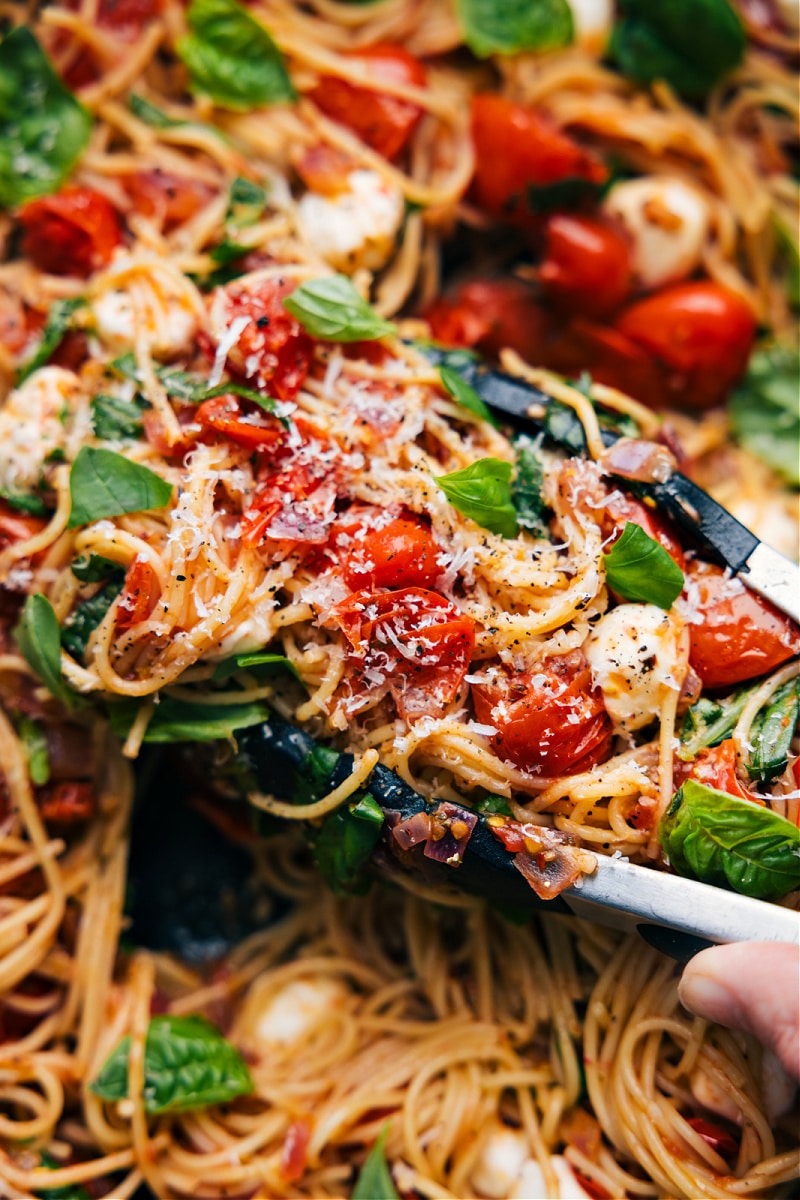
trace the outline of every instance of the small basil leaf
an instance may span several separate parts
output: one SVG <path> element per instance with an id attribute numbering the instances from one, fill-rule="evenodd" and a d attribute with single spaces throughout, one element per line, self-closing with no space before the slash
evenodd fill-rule
<path id="1" fill-rule="evenodd" d="M 778 899 L 800 885 L 800 828 L 768 809 L 688 779 L 676 794 L 659 827 L 660 842 L 677 874 L 728 887 L 751 897 L 770 900 Z"/>
<path id="2" fill-rule="evenodd" d="M 68 706 L 72 701 L 71 693 L 61 675 L 61 630 L 54 610 L 48 599 L 41 592 L 27 597 L 18 625 L 13 632 L 21 653 L 31 668 L 53 695 Z"/>
<path id="3" fill-rule="evenodd" d="M 358 292 L 348 277 L 340 274 L 303 283 L 284 300 L 284 305 L 311 336 L 334 342 L 346 342 L 374 340 L 396 332 L 395 326 L 390 322 L 380 318 Z"/>
<path id="4" fill-rule="evenodd" d="M 613 29 L 610 53 L 624 75 L 645 86 L 661 78 L 684 97 L 699 100 L 706 96 L 719 81 L 742 62 L 746 47 L 746 34 L 740 18 L 727 0 L 674 0 L 670 3 L 654 4 L 649 0 L 624 0 L 622 18 Z"/>
<path id="5" fill-rule="evenodd" d="M 484 57 L 494 54 L 508 55 L 527 50 L 551 50 L 571 43 L 573 36 L 573 24 L 570 6 L 566 0 L 510 0 L 457 0 L 456 7 L 464 41 L 477 56 Z"/>
<path id="6" fill-rule="evenodd" d="M 338 893 L 364 890 L 364 885 L 369 886 L 362 874 L 365 865 L 380 837 L 384 819 L 383 811 L 371 795 L 364 793 L 357 799 L 328 815 L 314 839 L 314 857 L 316 865 L 329 887 Z"/>
<path id="7" fill-rule="evenodd" d="M 476 803 L 475 807 L 477 811 L 484 815 L 501 815 L 513 818 L 513 813 L 507 800 L 503 797 L 493 794 L 489 794 Z"/>
<path id="8" fill-rule="evenodd" d="M 124 578 L 125 570 L 115 561 L 99 555 L 89 555 L 88 557 L 82 556 L 72 562 L 71 571 L 82 584 L 99 583 L 119 574 Z"/>
<path id="9" fill-rule="evenodd" d="M 678 756 L 682 761 L 691 762 L 702 749 L 717 746 L 731 735 L 746 704 L 755 689 L 748 687 L 737 691 L 725 700 L 716 700 L 703 696 L 686 711 L 680 732 L 680 745 Z"/>
<path id="10" fill-rule="evenodd" d="M 351 1195 L 352 1200 L 399 1200 L 399 1195 L 396 1189 L 386 1161 L 385 1144 L 388 1131 L 388 1124 L 381 1131 L 362 1168 Z"/>
<path id="11" fill-rule="evenodd" d="M 492 457 L 479 460 L 466 468 L 443 476 L 434 477 L 450 503 L 459 511 L 483 527 L 506 538 L 515 537 L 518 532 L 517 515 L 512 501 L 510 483 L 512 468 L 511 464 Z"/>
<path id="12" fill-rule="evenodd" d="M 226 216 L 226 223 L 231 223 L 237 228 L 243 228 L 257 223 L 262 216 L 267 203 L 267 193 L 264 188 L 243 177 L 239 176 L 231 184 L 229 204 Z"/>
<path id="13" fill-rule="evenodd" d="M 17 724 L 18 733 L 27 757 L 29 774 L 33 786 L 41 786 L 47 783 L 50 777 L 50 766 L 47 742 L 43 726 L 27 717 L 23 716 L 19 720 Z"/>
<path id="14" fill-rule="evenodd" d="M 110 581 L 104 585 L 90 598 L 81 602 L 66 619 L 62 628 L 61 645 L 77 662 L 83 659 L 91 633 L 96 629 L 120 592 L 125 578 L 125 572 L 121 567 L 117 567 Z"/>
<path id="15" fill-rule="evenodd" d="M 297 671 L 293 663 L 283 655 L 264 652 L 254 652 L 246 654 L 242 654 L 226 659 L 219 663 L 212 677 L 213 681 L 224 681 L 240 670 L 249 670 L 260 669 L 269 671 L 281 669 L 285 669 L 297 678 Z"/>
<path id="16" fill-rule="evenodd" d="M 787 765 L 792 742 L 800 716 L 800 681 L 796 678 L 789 681 L 776 691 L 768 703 L 757 715 L 751 726 L 749 739 L 752 749 L 747 766 L 748 775 L 753 779 L 765 784 L 784 772 Z"/>
<path id="17" fill-rule="evenodd" d="M 513 443 L 517 456 L 511 487 L 511 499 L 517 515 L 517 522 L 520 527 L 540 536 L 547 536 L 547 527 L 544 517 L 546 509 L 543 497 L 544 471 L 538 452 L 537 443 L 527 435 L 521 434 L 514 438 Z"/>
<path id="18" fill-rule="evenodd" d="M 627 600 L 654 604 L 668 610 L 683 588 L 684 576 L 680 568 L 661 545 L 647 534 L 638 524 L 627 522 L 622 535 L 612 548 L 611 553 L 603 555 L 607 585 Z"/>
<path id="19" fill-rule="evenodd" d="M 236 0 L 192 0 L 186 16 L 191 33 L 178 42 L 177 51 L 189 71 L 192 90 L 210 96 L 217 105 L 236 110 L 248 110 L 260 106 L 292 102 L 297 97 L 285 67 L 282 54 L 262 25 Z"/>
<path id="20" fill-rule="evenodd" d="M 145 743 L 170 744 L 180 742 L 202 742 L 226 739 L 238 730 L 265 722 L 270 714 L 267 706 L 260 702 L 236 704 L 200 704 L 163 696 L 155 706 L 144 739 Z M 108 703 L 108 713 L 113 731 L 121 741 L 127 736 L 141 706 L 139 700 L 122 700 Z"/>
<path id="21" fill-rule="evenodd" d="M 32 198 L 54 192 L 64 183 L 79 159 L 89 139 L 92 123 L 91 115 L 62 83 L 33 33 L 23 24 L 5 36 L 0 46 L 0 206 L 12 207 Z"/>
<path id="22" fill-rule="evenodd" d="M 142 413 L 147 406 L 145 401 L 138 395 L 131 399 L 100 393 L 93 397 L 90 406 L 92 426 L 95 435 L 98 439 L 112 441 L 133 440 L 139 437 L 143 431 Z"/>
<path id="23" fill-rule="evenodd" d="M 32 493 L 23 493 L 7 487 L 0 487 L 0 499 L 18 511 L 35 516 L 45 516 L 48 512 L 47 506 L 40 497 Z"/>
<path id="24" fill-rule="evenodd" d="M 497 421 L 477 392 L 456 371 L 443 364 L 439 369 L 440 378 L 445 389 L 461 406 L 493 426 L 497 428 Z"/>
<path id="25" fill-rule="evenodd" d="M 177 1016 L 167 1014 L 153 1017 L 148 1027 L 144 1057 L 144 1107 L 148 1113 L 183 1112 L 225 1103 L 254 1089 L 248 1069 L 239 1053 L 210 1022 L 197 1015 Z M 90 1086 L 91 1091 L 110 1102 L 128 1097 L 128 1061 L 132 1039 L 126 1037 L 116 1047 Z"/>
<path id="26" fill-rule="evenodd" d="M 128 98 L 128 104 L 131 111 L 136 117 L 151 127 L 160 130 L 164 130 L 179 127 L 189 123 L 183 120 L 174 119 L 158 107 L 139 95 L 131 93 Z"/>
<path id="27" fill-rule="evenodd" d="M 90 1195 L 84 1187 L 78 1184 L 73 1184 L 60 1187 L 41 1189 L 36 1194 L 39 1200 L 91 1200 Z M 43 1169 L 56 1170 L 61 1168 L 62 1164 L 45 1151 L 40 1151 L 39 1167 Z"/>
<path id="28" fill-rule="evenodd" d="M 86 303 L 80 298 L 56 300 L 51 306 L 42 332 L 39 344 L 33 355 L 20 369 L 17 380 L 18 384 L 24 382 L 30 375 L 48 362 L 73 324 L 72 319 L 76 311 Z"/>
<path id="29" fill-rule="evenodd" d="M 169 503 L 173 489 L 172 485 L 147 468 L 135 463 L 112 451 L 83 446 L 72 465 L 70 477 L 71 510 L 67 528 L 73 528 L 123 513 L 140 512 L 163 508 Z"/>
<path id="30" fill-rule="evenodd" d="M 800 362 L 796 350 L 781 346 L 775 346 L 756 352 L 751 359 L 746 377 L 730 400 L 729 411 L 733 433 L 746 449 L 778 472 L 791 484 L 800 486 L 800 411 L 797 400 L 800 390 Z"/>

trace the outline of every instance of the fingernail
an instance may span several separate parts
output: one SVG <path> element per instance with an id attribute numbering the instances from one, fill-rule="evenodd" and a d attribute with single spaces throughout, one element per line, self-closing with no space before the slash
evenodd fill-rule
<path id="1" fill-rule="evenodd" d="M 692 969 L 690 964 L 684 973 L 679 985 L 679 997 L 683 1006 L 693 1013 L 706 1019 L 726 1025 L 736 1024 L 739 1017 L 739 1007 L 735 997 L 724 982 L 720 981 L 716 976 L 697 969 Z"/>

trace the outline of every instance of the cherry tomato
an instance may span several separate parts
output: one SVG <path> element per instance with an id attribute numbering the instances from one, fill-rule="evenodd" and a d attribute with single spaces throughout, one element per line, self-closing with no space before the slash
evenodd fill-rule
<path id="1" fill-rule="evenodd" d="M 70 186 L 55 194 L 30 201 L 20 209 L 19 218 L 23 230 L 22 251 L 40 270 L 53 274 L 85 277 L 109 262 L 114 250 L 123 240 L 117 212 L 109 200 L 99 192 L 88 188 Z"/>
<path id="2" fill-rule="evenodd" d="M 474 646 L 474 621 L 441 595 L 419 587 L 409 587 L 380 594 L 361 589 L 335 606 L 328 615 L 327 623 L 341 629 L 352 648 L 347 657 L 344 685 L 351 695 L 350 710 L 355 712 L 377 696 L 390 692 L 401 716 L 407 719 L 440 713 L 459 691 L 469 666 Z"/>
<path id="3" fill-rule="evenodd" d="M 720 569 L 706 564 L 697 564 L 689 577 L 688 595 L 694 612 L 688 627 L 690 638 L 690 662 L 707 689 L 726 688 L 774 670 L 800 652 L 800 628 L 771 604 L 746 588 L 740 580 L 726 577 Z"/>
<path id="4" fill-rule="evenodd" d="M 294 290 L 294 282 L 276 278 L 262 281 L 251 287 L 233 284 L 216 292 L 211 308 L 224 328 L 229 328 L 236 318 L 247 317 L 249 321 L 228 354 L 228 367 L 281 400 L 293 400 L 306 380 L 313 352 L 313 341 L 286 309 L 281 301 Z"/>
<path id="5" fill-rule="evenodd" d="M 472 101 L 472 133 L 476 156 L 474 183 L 475 196 L 479 206 L 494 217 L 537 227 L 540 220 L 531 211 L 527 202 L 527 188 L 580 179 L 596 184 L 603 184 L 608 178 L 608 168 L 597 158 L 556 126 L 548 115 L 516 104 L 496 94 L 476 94 Z"/>
<path id="6" fill-rule="evenodd" d="M 409 516 L 402 516 L 381 528 L 369 530 L 360 537 L 348 554 L 344 566 L 344 576 L 347 586 L 354 591 L 365 588 L 393 588 L 414 586 L 429 588 L 441 572 L 439 561 L 439 548 L 429 528 L 419 519 Z"/>
<path id="7" fill-rule="evenodd" d="M 99 0 L 95 21 L 100 28 L 107 30 L 125 42 L 133 42 L 140 36 L 145 26 L 160 15 L 164 6 L 164 0 Z M 96 55 L 89 46 L 82 44 L 70 61 L 64 73 L 64 81 L 73 89 L 83 87 L 96 81 L 102 73 L 103 68 Z M 49 46 L 58 55 L 72 35 L 65 30 L 58 29 Z M 63 6 L 75 12 L 81 5 L 75 0 L 67 0 Z"/>
<path id="8" fill-rule="evenodd" d="M 17 542 L 27 540 L 39 533 L 47 524 L 46 520 L 40 517 L 24 513 L 15 509 L 5 501 L 0 500 L 0 550 Z"/>
<path id="9" fill-rule="evenodd" d="M 137 212 L 150 219 L 155 219 L 165 232 L 169 232 L 195 215 L 215 195 L 215 191 L 209 184 L 157 169 L 135 172 L 121 177 L 121 182 Z"/>
<path id="10" fill-rule="evenodd" d="M 375 89 L 353 84 L 334 76 L 324 76 L 310 94 L 314 101 L 329 117 L 353 130 L 362 141 L 389 160 L 396 158 L 403 150 L 421 118 L 423 110 L 416 104 L 394 96 L 381 94 L 379 89 L 383 81 L 425 87 L 426 73 L 420 61 L 402 47 L 386 43 L 360 48 L 350 53 L 348 57 L 366 67 L 375 81 Z"/>
<path id="11" fill-rule="evenodd" d="M 549 331 L 549 321 L 532 288 L 519 280 L 476 280 L 463 285 L 452 297 L 436 301 L 426 314 L 433 338 L 446 345 L 475 348 L 487 355 L 496 356 L 503 347 L 509 347 L 530 361 L 540 362 Z"/>
<path id="12" fill-rule="evenodd" d="M 498 730 L 491 740 L 499 756 L 523 769 L 552 776 L 577 773 L 588 769 L 607 755 L 611 740 L 611 724 L 598 689 L 592 688 L 591 671 L 583 655 L 576 651 L 562 656 L 554 656 L 541 662 L 534 671 L 510 675 L 500 682 L 472 685 L 472 694 L 477 720 Z"/>
<path id="13" fill-rule="evenodd" d="M 307 188 L 320 195 L 333 196 L 347 190 L 349 176 L 357 167 L 353 160 L 334 148 L 322 143 L 306 148 L 295 165 L 295 169 Z"/>
<path id="14" fill-rule="evenodd" d="M 704 748 L 690 764 L 678 760 L 675 764 L 674 778 L 676 790 L 687 779 L 691 779 L 706 786 L 723 791 L 733 796 L 763 805 L 764 801 L 748 790 L 740 780 L 736 772 L 736 743 L 730 738 L 711 748 Z"/>
<path id="15" fill-rule="evenodd" d="M 539 278 L 547 293 L 564 309 L 592 316 L 607 315 L 619 307 L 627 298 L 631 288 L 630 251 L 624 235 L 612 226 L 598 219 L 567 213 L 556 213 L 547 218 L 544 233 L 544 257 L 539 267 Z"/>
<path id="16" fill-rule="evenodd" d="M 315 460 L 303 461 L 295 455 L 283 461 L 276 470 L 268 468 L 260 477 L 249 505 L 241 520 L 241 536 L 243 545 L 256 548 L 267 539 L 319 546 L 327 543 L 335 516 L 336 482 L 336 468 L 319 454 Z"/>
<path id="17" fill-rule="evenodd" d="M 715 1151 L 722 1157 L 728 1160 L 735 1160 L 738 1155 L 739 1147 L 734 1137 L 722 1127 L 699 1117 L 692 1117 L 687 1120 L 687 1124 Z"/>
<path id="18" fill-rule="evenodd" d="M 542 362 L 550 368 L 570 377 L 578 378 L 583 371 L 588 371 L 594 380 L 616 388 L 656 408 L 663 407 L 666 402 L 665 388 L 660 369 L 649 353 L 616 328 L 602 325 L 585 317 L 576 315 L 570 322 L 562 327 L 548 344 Z"/>
<path id="19" fill-rule="evenodd" d="M 16 359 L 23 358 L 32 347 L 36 335 L 41 328 L 44 318 L 36 311 L 24 305 L 19 297 L 9 292 L 4 288 L 0 288 L 0 347 Z"/>
<path id="20" fill-rule="evenodd" d="M 197 409 L 196 420 L 201 427 L 214 431 L 231 441 L 248 449 L 262 449 L 268 446 L 276 447 L 285 440 L 286 433 L 275 418 L 247 401 L 242 401 L 232 393 L 205 400 Z"/>
<path id="21" fill-rule="evenodd" d="M 116 631 L 123 631 L 146 619 L 152 614 L 160 594 L 160 588 L 156 574 L 148 561 L 137 556 L 133 561 L 127 571 L 121 596 L 117 609 L 116 622 Z"/>
<path id="22" fill-rule="evenodd" d="M 143 430 L 146 439 L 163 458 L 183 458 L 197 443 L 201 430 L 197 420 L 197 408 L 193 405 L 183 405 L 175 409 L 181 432 L 180 436 L 172 441 L 160 412 L 152 408 L 146 409 L 142 416 Z"/>
<path id="23" fill-rule="evenodd" d="M 615 327 L 651 355 L 661 367 L 668 396 L 673 402 L 697 409 L 705 409 L 721 402 L 743 373 L 748 362 L 756 328 L 755 318 L 749 306 L 741 297 L 713 282 L 701 281 L 673 285 L 631 304 L 616 320 Z"/>
<path id="24" fill-rule="evenodd" d="M 71 824 L 89 820 L 94 814 L 96 802 L 93 783 L 85 781 L 62 781 L 47 784 L 37 789 L 36 800 L 40 813 L 45 820 L 63 824 Z"/>

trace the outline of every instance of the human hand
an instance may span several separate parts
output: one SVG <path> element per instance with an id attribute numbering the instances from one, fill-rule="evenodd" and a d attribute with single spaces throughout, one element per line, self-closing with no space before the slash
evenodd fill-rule
<path id="1" fill-rule="evenodd" d="M 679 997 L 685 1008 L 699 1016 L 737 1030 L 751 1033 L 774 1053 L 787 1073 L 800 1080 L 800 946 L 791 944 L 744 942 L 713 947 L 696 955 L 685 968 L 679 987 Z"/>

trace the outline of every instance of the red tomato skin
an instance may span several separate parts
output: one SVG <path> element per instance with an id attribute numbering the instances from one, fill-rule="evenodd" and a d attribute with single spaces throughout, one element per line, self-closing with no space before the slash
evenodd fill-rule
<path id="1" fill-rule="evenodd" d="M 84 781 L 62 781 L 49 783 L 37 789 L 36 796 L 37 806 L 44 820 L 62 824 L 72 824 L 88 820 L 94 815 L 96 800 L 92 783 Z"/>
<path id="2" fill-rule="evenodd" d="M 55 194 L 30 201 L 19 210 L 19 220 L 23 229 L 22 250 L 38 269 L 54 275 L 72 275 L 84 278 L 109 262 L 115 249 L 123 239 L 117 212 L 110 201 L 100 193 L 88 188 L 70 186 Z"/>
<path id="3" fill-rule="evenodd" d="M 687 1124 L 714 1150 L 722 1157 L 729 1160 L 735 1160 L 738 1154 L 739 1147 L 734 1137 L 726 1130 L 720 1126 L 699 1117 L 692 1117 L 687 1120 Z"/>
<path id="4" fill-rule="evenodd" d="M 539 278 L 548 295 L 563 309 L 595 317 L 608 315 L 620 306 L 627 298 L 631 289 L 630 251 L 625 236 L 611 225 L 596 218 L 567 213 L 556 213 L 547 218 L 544 234 L 544 257 L 539 267 Z"/>
<path id="5" fill-rule="evenodd" d="M 351 129 L 366 144 L 389 160 L 393 160 L 402 152 L 417 126 L 423 111 L 417 104 L 366 87 L 354 85 L 338 77 L 324 76 L 309 95 L 328 117 Z M 382 80 L 424 88 L 427 75 L 421 62 L 401 46 L 383 43 L 349 52 L 348 57 L 367 66 L 378 88 Z"/>
<path id="6" fill-rule="evenodd" d="M 295 289 L 295 282 L 281 279 L 270 279 L 248 289 L 234 284 L 217 292 L 211 306 L 221 302 L 224 306 L 227 327 L 238 317 L 250 317 L 249 322 L 228 355 L 228 365 L 232 371 L 250 380 L 276 398 L 287 401 L 295 399 L 308 374 L 314 347 L 313 341 L 298 322 L 284 307 L 283 299 Z"/>
<path id="7" fill-rule="evenodd" d="M 771 604 L 748 589 L 738 579 L 728 579 L 720 569 L 706 564 L 697 564 L 690 575 L 689 596 L 695 613 L 688 624 L 690 640 L 690 663 L 708 689 L 726 688 L 770 672 L 800 653 L 800 628 Z"/>
<path id="8" fill-rule="evenodd" d="M 156 574 L 149 562 L 137 557 L 131 564 L 126 575 L 120 600 L 118 604 L 116 618 L 116 631 L 121 632 L 150 617 L 157 603 L 160 593 L 160 588 Z"/>
<path id="9" fill-rule="evenodd" d="M 540 361 L 550 330 L 549 319 L 532 289 L 520 280 L 475 280 L 462 286 L 453 297 L 436 301 L 426 314 L 434 339 L 446 345 L 478 349 L 486 355 L 496 357 L 503 348 L 509 347 L 530 361 Z"/>
<path id="10" fill-rule="evenodd" d="M 230 441 L 249 449 L 261 449 L 280 446 L 285 439 L 285 432 L 275 419 L 257 409 L 252 410 L 260 422 L 256 424 L 243 419 L 249 414 L 242 401 L 232 393 L 205 400 L 197 409 L 196 418 L 198 424 L 205 429 L 214 431 Z"/>
<path id="11" fill-rule="evenodd" d="M 0 499 L 0 550 L 15 543 L 27 540 L 39 533 L 45 528 L 47 521 L 40 517 L 18 511 L 5 501 Z"/>
<path id="12" fill-rule="evenodd" d="M 702 410 L 720 403 L 744 372 L 751 352 L 756 326 L 752 310 L 741 297 L 713 282 L 699 281 L 673 285 L 633 303 L 618 316 L 614 327 L 651 355 L 661 367 L 668 398 L 687 407 Z"/>
<path id="13" fill-rule="evenodd" d="M 529 211 L 526 201 L 526 191 L 529 186 L 544 186 L 572 178 L 580 178 L 600 185 L 608 179 L 608 168 L 566 133 L 562 132 L 546 114 L 516 104 L 496 94 L 482 92 L 472 98 L 472 134 L 476 157 L 476 169 L 473 182 L 474 193 L 479 206 L 492 216 L 537 228 L 541 219 Z"/>
<path id="14" fill-rule="evenodd" d="M 360 537 L 348 554 L 344 564 L 344 577 L 347 585 L 353 592 L 362 589 L 416 587 L 431 588 L 441 571 L 438 560 L 439 548 L 431 532 L 424 523 L 414 517 L 402 516 L 381 528 L 369 530 Z"/>
<path id="15" fill-rule="evenodd" d="M 723 791 L 735 797 L 747 800 L 763 806 L 765 802 L 748 790 L 740 780 L 736 772 L 737 755 L 735 741 L 730 737 L 714 747 L 702 749 L 694 760 L 688 764 L 680 760 L 675 763 L 674 782 L 676 790 L 687 779 L 691 779 L 706 786 Z"/>
<path id="16" fill-rule="evenodd" d="M 293 166 L 307 188 L 320 195 L 334 196 L 348 190 L 348 177 L 357 167 L 354 161 L 333 147 L 321 143 L 304 150 Z"/>
<path id="17" fill-rule="evenodd" d="M 195 215 L 215 195 L 215 191 L 209 184 L 157 169 L 135 172 L 121 177 L 121 182 L 130 199 L 136 212 L 159 223 L 164 232 L 169 232 Z"/>
<path id="18" fill-rule="evenodd" d="M 182 433 L 175 442 L 169 439 L 163 419 L 157 410 L 150 408 L 146 409 L 142 416 L 143 430 L 146 439 L 163 458 L 182 458 L 196 445 L 201 431 L 197 421 L 197 409 L 192 405 L 183 405 L 175 410 Z"/>
<path id="19" fill-rule="evenodd" d="M 607 756 L 611 741 L 611 722 L 605 710 L 600 692 L 592 687 L 591 672 L 583 655 L 577 651 L 563 656 L 554 656 L 538 664 L 533 676 L 527 673 L 511 677 L 499 684 L 472 684 L 471 688 L 476 717 L 480 723 L 495 726 L 499 731 L 490 739 L 498 755 L 519 767 L 549 776 L 577 773 L 586 770 Z"/>

